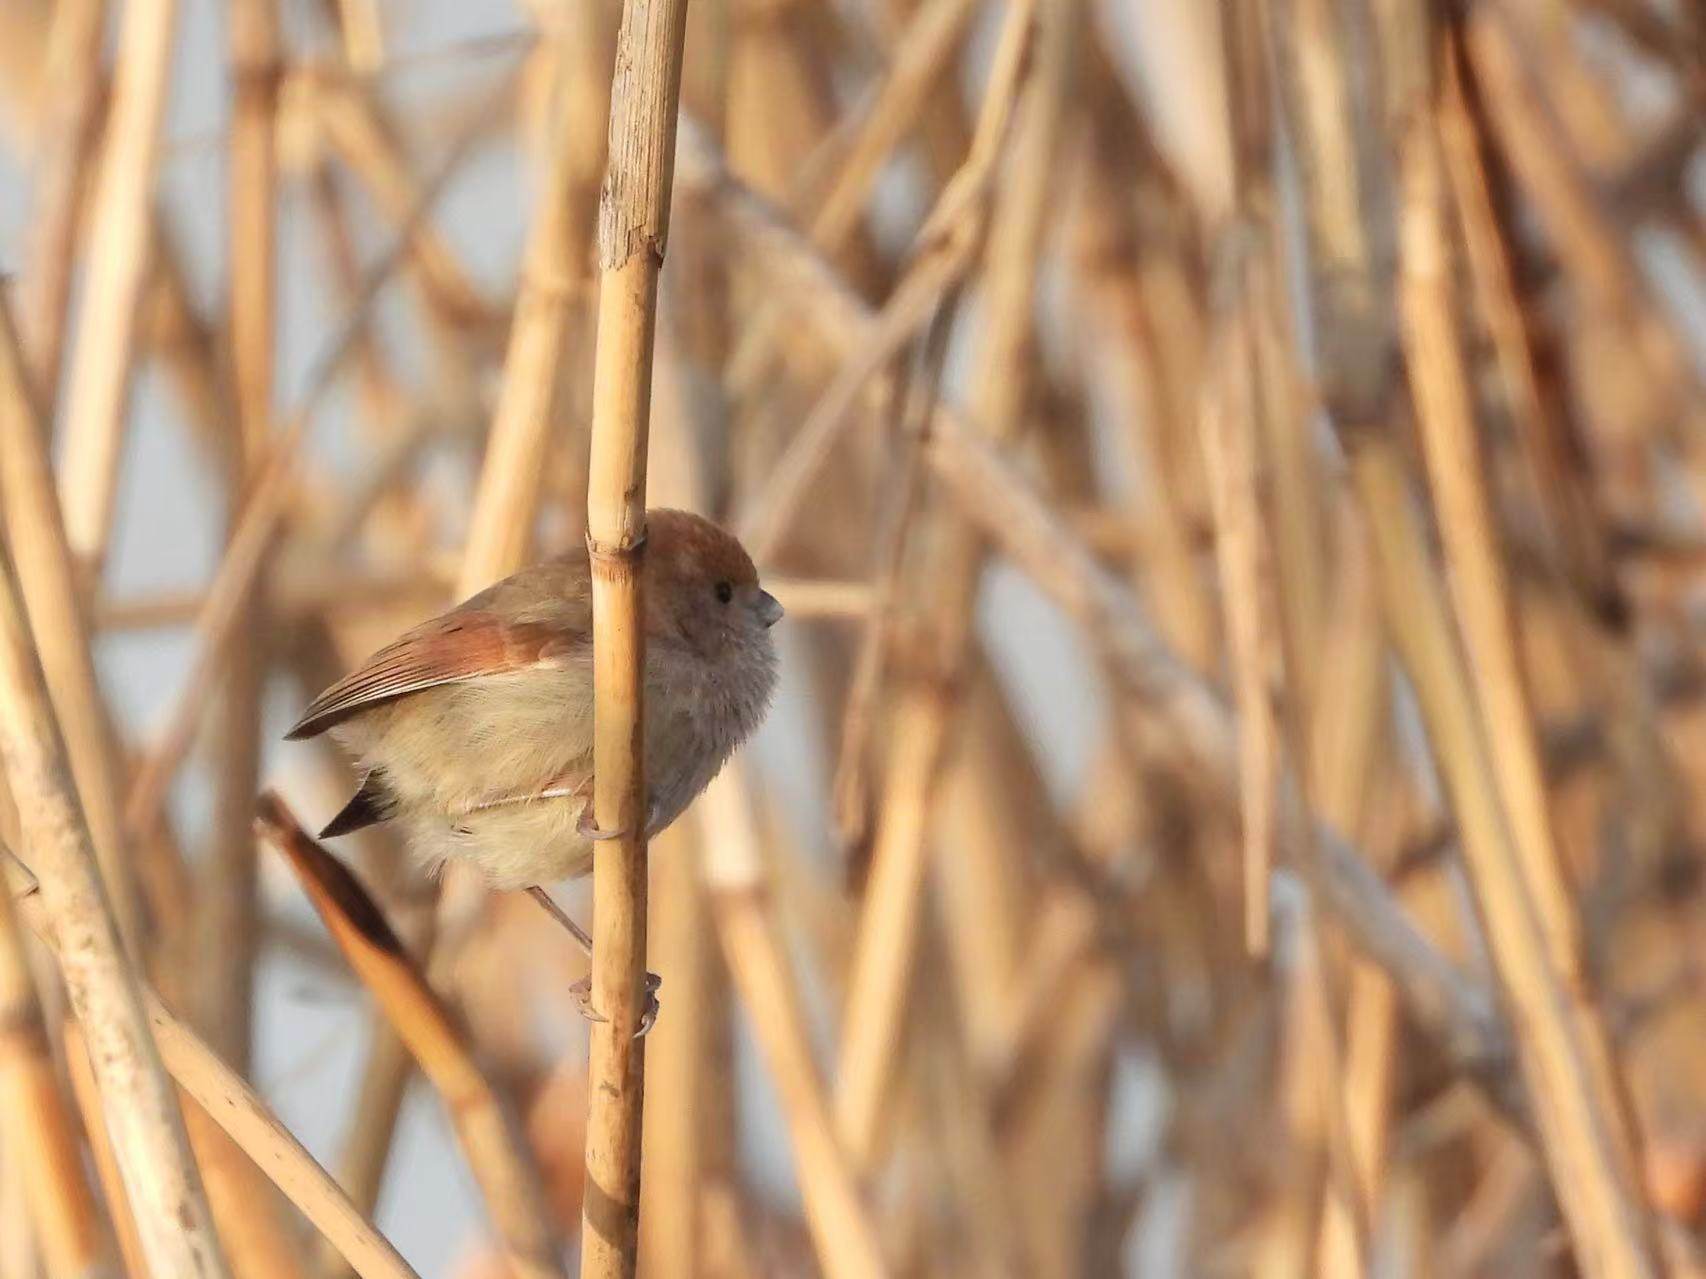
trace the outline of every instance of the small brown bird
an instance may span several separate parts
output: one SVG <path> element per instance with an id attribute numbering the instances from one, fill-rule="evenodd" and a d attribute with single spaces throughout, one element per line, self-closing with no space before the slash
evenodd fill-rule
<path id="1" fill-rule="evenodd" d="M 306 740 L 329 730 L 366 771 L 358 791 L 321 833 L 325 839 L 380 822 L 396 821 L 416 857 L 432 870 L 453 858 L 474 862 L 495 889 L 529 889 L 585 942 L 585 934 L 551 906 L 540 885 L 589 873 L 598 832 L 592 827 L 593 629 L 589 555 L 583 547 L 516 573 L 391 643 L 316 698 L 286 737 Z M 784 613 L 778 601 L 760 587 L 753 563 L 737 539 L 697 515 L 671 510 L 650 511 L 641 580 L 646 648 L 644 753 L 649 795 L 648 835 L 671 824 L 763 719 L 777 683 L 777 657 L 769 630 Z"/>

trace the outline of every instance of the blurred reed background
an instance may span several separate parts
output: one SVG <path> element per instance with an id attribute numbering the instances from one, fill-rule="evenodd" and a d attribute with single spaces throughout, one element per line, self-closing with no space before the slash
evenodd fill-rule
<path id="1" fill-rule="evenodd" d="M 653 848 L 650 966 L 664 976 L 661 1020 L 647 1043 L 641 1272 L 648 1276 L 1641 1276 L 1706 1274 L 1706 598 L 1706 17 L 1688 0 L 690 0 L 672 228 L 658 326 L 649 498 L 714 514 L 742 534 L 786 608 L 783 699 L 762 736 Z M 593 248 L 619 11 L 613 0 L 464 5 L 449 0 L 1 0 L 0 511 L 10 567 L 0 575 L 0 838 L 16 855 L 0 905 L 0 1279 L 564 1275 L 574 1263 L 585 1181 L 586 1031 L 567 993 L 585 960 L 533 904 L 421 879 L 379 829 L 327 853 L 299 832 L 334 812 L 351 780 L 332 750 L 276 742 L 304 700 L 398 631 L 583 532 L 597 272 Z"/>

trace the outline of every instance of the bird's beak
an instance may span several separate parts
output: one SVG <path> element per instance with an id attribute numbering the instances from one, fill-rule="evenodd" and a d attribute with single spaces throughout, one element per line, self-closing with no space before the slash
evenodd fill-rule
<path id="1" fill-rule="evenodd" d="M 784 616 L 784 609 L 780 602 L 768 592 L 761 590 L 755 603 L 757 615 L 766 628 L 771 627 Z"/>

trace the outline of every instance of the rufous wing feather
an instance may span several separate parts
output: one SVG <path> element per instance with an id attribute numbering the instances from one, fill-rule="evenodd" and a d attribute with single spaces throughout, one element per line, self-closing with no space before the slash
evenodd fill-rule
<path id="1" fill-rule="evenodd" d="M 525 669 L 563 658 L 584 638 L 546 621 L 509 622 L 486 610 L 458 610 L 414 629 L 373 655 L 367 662 L 319 695 L 285 737 L 294 740 L 311 738 L 362 710 L 424 689 Z"/>

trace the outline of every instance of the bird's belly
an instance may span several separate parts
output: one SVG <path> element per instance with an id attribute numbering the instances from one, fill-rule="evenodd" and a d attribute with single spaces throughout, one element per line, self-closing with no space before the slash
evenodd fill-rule
<path id="1" fill-rule="evenodd" d="M 468 861 L 478 867 L 492 888 L 507 891 L 577 878 L 591 870 L 593 845 L 578 830 L 582 802 L 571 798 L 553 798 L 506 805 L 453 817 L 433 812 L 411 817 L 408 842 L 416 857 L 433 871 L 448 860 Z"/>
<path id="2" fill-rule="evenodd" d="M 576 681 L 565 678 L 529 685 L 513 679 L 496 679 L 423 691 L 410 697 L 408 705 L 385 706 L 341 728 L 340 739 L 369 766 L 383 770 L 388 788 L 407 804 L 449 813 L 463 812 L 494 797 L 579 781 L 590 769 L 591 729 L 590 706 L 579 696 Z"/>

